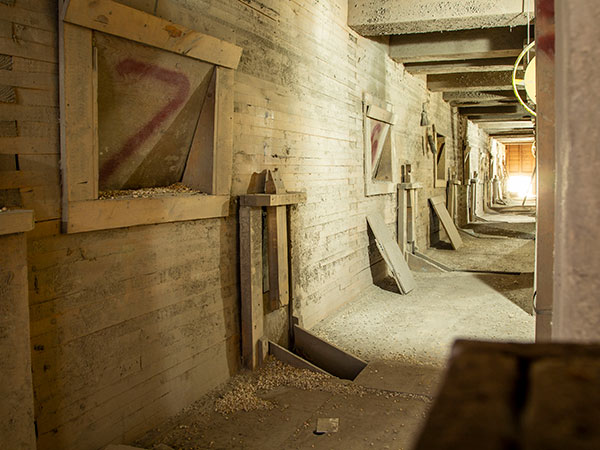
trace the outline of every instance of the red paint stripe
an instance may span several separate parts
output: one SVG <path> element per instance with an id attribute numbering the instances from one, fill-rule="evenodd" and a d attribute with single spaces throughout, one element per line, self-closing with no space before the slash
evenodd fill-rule
<path id="1" fill-rule="evenodd" d="M 184 104 L 188 97 L 190 90 L 190 83 L 188 78 L 184 74 L 157 66 L 128 58 L 120 62 L 116 68 L 118 74 L 123 77 L 130 74 L 136 74 L 141 76 L 141 78 L 153 78 L 160 81 L 178 88 L 174 97 L 148 122 L 135 134 L 128 139 L 121 150 L 110 158 L 100 169 L 100 177 L 104 179 L 111 176 L 120 166 L 125 161 L 129 158 L 155 133 L 158 128 Z"/>

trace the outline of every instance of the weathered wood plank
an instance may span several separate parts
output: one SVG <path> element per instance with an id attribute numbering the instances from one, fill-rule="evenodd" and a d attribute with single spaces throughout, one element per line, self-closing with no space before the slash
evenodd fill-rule
<path id="1" fill-rule="evenodd" d="M 267 207 L 268 248 L 267 246 L 269 262 L 269 296 L 272 310 L 289 304 L 288 247 L 287 208 L 288 207 L 284 206 Z"/>
<path id="2" fill-rule="evenodd" d="M 263 334 L 263 312 L 262 239 L 262 210 L 255 208 L 241 206 L 239 213 L 240 243 L 240 276 L 242 328 L 242 359 L 244 367 L 254 369 L 260 364 L 259 357 L 259 341 Z"/>
<path id="3" fill-rule="evenodd" d="M 401 293 L 406 294 L 412 291 L 415 287 L 415 282 L 411 272 L 399 246 L 394 240 L 385 223 L 379 214 L 374 213 L 367 216 L 367 220 L 375 237 L 379 249 L 383 257 L 391 271 Z"/>
<path id="4" fill-rule="evenodd" d="M 232 183 L 233 157 L 233 122 L 234 100 L 234 71 L 226 68 L 216 67 L 216 88 L 215 109 L 214 113 L 215 117 L 215 134 L 214 179 L 214 187 L 212 193 L 218 195 L 229 195 Z"/>
<path id="5" fill-rule="evenodd" d="M 237 68 L 242 52 L 241 48 L 229 43 L 159 18 L 146 13 L 109 0 L 71 0 L 64 17 L 65 21 L 71 23 L 135 41 L 176 53 L 233 69 Z"/>
<path id="6" fill-rule="evenodd" d="M 245 206 L 264 207 L 288 205 L 302 203 L 306 201 L 308 195 L 304 192 L 289 192 L 285 194 L 256 194 L 240 195 L 240 205 Z"/>
<path id="7" fill-rule="evenodd" d="M 160 223 L 223 217 L 228 216 L 229 202 L 229 196 L 186 195 L 179 194 L 173 196 L 149 198 L 115 199 L 68 202 L 68 220 L 65 231 L 71 233 Z"/>
<path id="8" fill-rule="evenodd" d="M 9 210 L 7 211 L 0 212 L 0 235 L 4 235 L 31 231 L 34 227 L 34 215 L 32 210 Z"/>
<path id="9" fill-rule="evenodd" d="M 93 74 L 92 31 L 67 23 L 61 23 L 59 32 L 60 64 L 60 99 L 61 119 L 60 123 L 61 141 L 61 152 L 63 195 L 63 210 L 65 222 L 69 211 L 68 202 L 91 200 L 95 198 L 93 148 L 94 144 L 93 85 L 92 87 Z"/>
<path id="10" fill-rule="evenodd" d="M 453 248 L 457 250 L 464 244 L 457 229 L 445 206 L 443 197 L 435 197 L 429 199 L 444 228 L 450 239 Z"/>

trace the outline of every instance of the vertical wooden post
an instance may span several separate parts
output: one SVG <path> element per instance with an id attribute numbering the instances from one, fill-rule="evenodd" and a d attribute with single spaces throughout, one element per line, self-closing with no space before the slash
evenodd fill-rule
<path id="1" fill-rule="evenodd" d="M 286 206 L 275 206 L 273 207 L 267 207 L 268 252 L 269 264 L 269 278 L 270 282 L 269 295 L 272 310 L 289 304 L 288 260 L 287 216 L 286 211 Z"/>
<path id="2" fill-rule="evenodd" d="M 398 203 L 397 226 L 397 242 L 403 254 L 406 258 L 407 238 L 407 190 L 400 185 L 398 187 Z"/>
<path id="3" fill-rule="evenodd" d="M 455 202 L 456 200 L 455 195 L 456 187 L 452 179 L 449 184 L 449 189 L 448 202 L 447 204 L 449 213 L 453 222 L 455 221 L 454 208 L 455 210 Z"/>
<path id="4" fill-rule="evenodd" d="M 408 191 L 409 199 L 409 204 L 410 208 L 408 214 L 408 233 L 409 251 L 413 254 L 415 249 L 416 231 L 416 225 L 417 203 L 417 190 L 413 188 Z"/>
<path id="5" fill-rule="evenodd" d="M 239 212 L 240 242 L 240 272 L 242 313 L 242 355 L 243 365 L 250 369 L 255 369 L 261 362 L 259 355 L 260 340 L 263 335 L 263 290 L 262 267 L 262 212 L 261 208 L 242 206 Z"/>

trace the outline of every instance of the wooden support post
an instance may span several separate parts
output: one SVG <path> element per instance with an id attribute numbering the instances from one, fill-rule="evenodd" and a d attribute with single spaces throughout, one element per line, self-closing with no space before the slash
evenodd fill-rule
<path id="1" fill-rule="evenodd" d="M 412 253 L 416 250 L 416 224 L 418 208 L 418 189 L 422 188 L 421 183 L 401 183 L 398 189 L 398 234 L 397 239 L 403 255 L 406 259 L 407 252 Z"/>
<path id="2" fill-rule="evenodd" d="M 242 314 L 242 356 L 243 364 L 246 368 L 255 369 L 261 362 L 259 357 L 260 351 L 260 340 L 263 335 L 263 288 L 262 265 L 262 209 L 242 206 L 239 212 L 240 240 L 240 271 Z"/>
<path id="3" fill-rule="evenodd" d="M 269 295 L 272 310 L 289 304 L 288 258 L 287 219 L 286 206 L 277 206 L 275 207 L 267 207 L 268 248 L 269 268 L 269 278 L 270 282 Z"/>
<path id="4" fill-rule="evenodd" d="M 469 221 L 470 222 L 474 222 L 476 217 L 477 197 L 477 180 L 478 179 L 474 178 L 469 181 L 470 195 Z"/>
<path id="5" fill-rule="evenodd" d="M 408 227 L 408 237 L 409 251 L 413 254 L 415 250 L 416 230 L 417 201 L 418 197 L 417 189 L 410 189 L 408 193 L 409 195 Z"/>
<path id="6" fill-rule="evenodd" d="M 407 203 L 408 199 L 407 190 L 399 185 L 398 190 L 398 207 L 397 230 L 397 241 L 403 255 L 406 257 L 407 243 L 408 236 L 407 233 Z"/>

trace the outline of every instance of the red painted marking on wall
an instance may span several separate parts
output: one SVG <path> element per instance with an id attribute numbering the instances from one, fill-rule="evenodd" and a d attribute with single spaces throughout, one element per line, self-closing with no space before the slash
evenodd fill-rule
<path id="1" fill-rule="evenodd" d="M 539 16 L 543 18 L 554 18 L 555 14 L 555 9 L 554 0 L 539 0 L 538 11 L 539 9 Z"/>
<path id="2" fill-rule="evenodd" d="M 550 33 L 539 37 L 536 42 L 536 46 L 543 52 L 550 56 L 553 60 L 555 55 L 555 33 Z"/>
<path id="3" fill-rule="evenodd" d="M 382 129 L 382 125 L 380 123 L 376 123 L 372 130 L 371 138 L 372 164 L 376 163 L 375 162 L 378 145 L 380 134 Z"/>
<path id="4" fill-rule="evenodd" d="M 100 177 L 105 178 L 111 176 L 125 160 L 133 155 L 141 146 L 145 142 L 154 134 L 159 127 L 183 105 L 187 99 L 190 91 L 190 83 L 188 78 L 184 74 L 174 71 L 162 68 L 153 64 L 146 63 L 128 58 L 119 63 L 116 68 L 118 74 L 123 77 L 127 75 L 134 74 L 138 75 L 142 78 L 153 78 L 160 81 L 178 88 L 173 98 L 148 122 L 135 134 L 128 139 L 121 150 L 110 158 L 100 169 Z"/>

